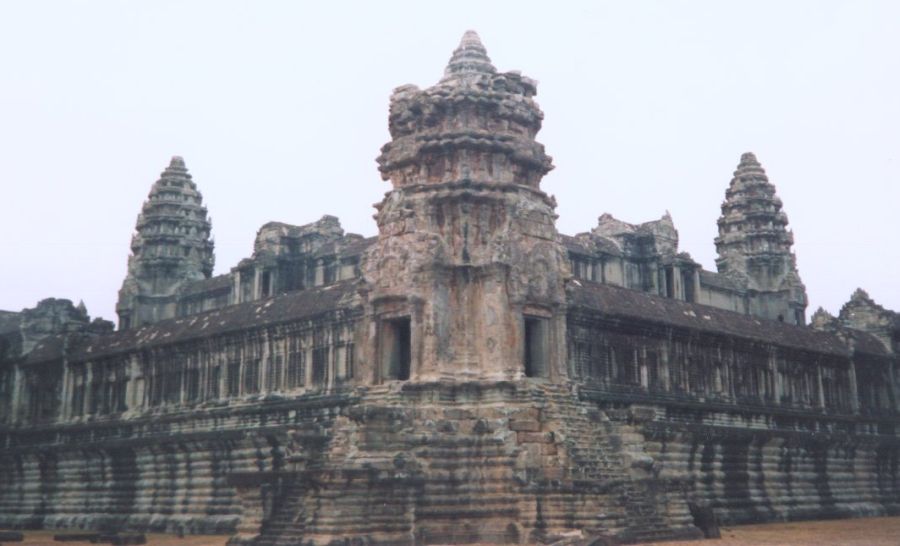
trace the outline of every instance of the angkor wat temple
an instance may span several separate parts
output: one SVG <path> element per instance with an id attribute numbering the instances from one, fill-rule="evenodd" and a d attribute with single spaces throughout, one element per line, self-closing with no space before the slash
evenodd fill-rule
<path id="1" fill-rule="evenodd" d="M 232 544 L 366 544 L 549 543 L 565 538 L 613 536 L 623 541 L 700 536 L 698 515 L 713 513 L 724 523 L 900 513 L 900 449 L 896 369 L 900 352 L 900 314 L 881 308 L 860 289 L 835 317 L 819 310 L 806 325 L 806 299 L 781 202 L 754 154 L 744 153 L 727 188 L 718 227 L 716 272 L 707 271 L 680 249 L 671 217 L 632 225 L 604 213 L 591 231 L 568 237 L 555 231 L 555 200 L 540 189 L 552 160 L 535 139 L 542 122 L 534 81 L 516 72 L 497 72 L 476 34 L 469 31 L 454 52 L 441 81 L 429 88 L 397 87 L 390 101 L 390 141 L 381 150 L 377 166 L 392 188 L 377 206 L 377 237 L 349 235 L 331 215 L 303 227 L 271 222 L 258 231 L 252 256 L 214 277 L 211 226 L 197 186 L 179 156 L 163 171 L 139 214 L 118 306 L 119 330 L 66 300 L 46 299 L 30 310 L 0 313 L 0 528 L 118 528 L 193 533 L 233 533 Z"/>

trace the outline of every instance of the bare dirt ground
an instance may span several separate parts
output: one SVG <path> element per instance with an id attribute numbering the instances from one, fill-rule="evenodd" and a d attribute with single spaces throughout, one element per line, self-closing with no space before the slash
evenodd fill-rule
<path id="1" fill-rule="evenodd" d="M 722 538 L 717 540 L 664 542 L 652 543 L 661 546 L 896 546 L 900 545 L 900 517 L 882 517 L 824 521 L 763 524 L 728 527 L 722 527 Z M 152 534 L 147 536 L 149 546 L 224 546 L 229 536 L 188 536 L 181 538 L 171 535 Z M 53 535 L 61 531 L 35 531 L 26 533 L 26 541 L 17 544 L 32 546 L 86 546 L 90 542 L 53 542 Z"/>
<path id="2" fill-rule="evenodd" d="M 189 535 L 182 538 L 173 535 L 147 534 L 147 546 L 225 546 L 230 535 Z M 53 540 L 53 535 L 67 531 L 55 530 L 51 531 L 25 531 L 25 542 L 6 543 L 2 546 L 13 545 L 44 546 L 80 546 L 91 545 L 91 542 L 57 542 Z M 80 533 L 86 531 L 76 530 L 71 532 Z"/>
<path id="3" fill-rule="evenodd" d="M 663 542 L 653 543 L 662 546 L 755 546 L 759 545 L 774 546 L 900 546 L 900 517 L 878 517 L 823 521 L 814 521 L 747 525 L 721 528 L 722 539 L 715 540 Z"/>

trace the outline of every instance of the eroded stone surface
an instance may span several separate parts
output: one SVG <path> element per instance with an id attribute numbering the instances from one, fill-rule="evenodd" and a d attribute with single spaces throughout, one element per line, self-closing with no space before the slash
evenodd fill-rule
<path id="1" fill-rule="evenodd" d="M 553 164 L 536 137 L 542 122 L 534 81 L 516 72 L 498 72 L 475 32 L 467 32 L 438 83 L 431 87 L 399 86 L 390 99 L 390 137 L 377 162 L 391 189 L 376 207 L 377 238 L 346 234 L 332 215 L 302 226 L 271 222 L 259 229 L 251 257 L 215 278 L 207 212 L 181 158 L 175 158 L 154 186 L 142 212 L 119 305 L 120 331 L 67 300 L 47 300 L 22 313 L 0 312 L 0 527 L 234 533 L 230 544 L 325 544 L 584 543 L 699 537 L 711 517 L 724 523 L 898 513 L 900 505 L 897 381 L 900 317 L 858 290 L 836 318 L 820 310 L 804 327 L 806 301 L 780 202 L 755 156 L 745 153 L 726 194 L 717 243 L 719 273 L 707 272 L 680 249 L 672 216 L 634 225 L 604 213 L 593 230 L 571 237 L 556 233 L 554 200 L 539 185 Z"/>

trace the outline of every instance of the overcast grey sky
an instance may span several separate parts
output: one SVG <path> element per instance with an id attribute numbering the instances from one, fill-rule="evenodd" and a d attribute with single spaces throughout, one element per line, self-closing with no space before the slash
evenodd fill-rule
<path id="1" fill-rule="evenodd" d="M 900 2 L 759 1 L 611 2 L 333 2 L 5 1 L 0 7 L 0 309 L 19 310 L 49 296 L 84 300 L 91 314 L 113 319 L 136 216 L 150 188 L 172 155 L 183 155 L 211 213 L 218 274 L 250 255 L 256 229 L 270 219 L 302 225 L 327 214 L 339 216 L 346 231 L 374 235 L 373 205 L 390 186 L 379 178 L 374 159 L 387 136 L 387 108 L 391 89 L 407 82 L 424 87 L 436 82 L 465 29 L 477 29 L 499 71 L 518 69 L 539 82 L 537 98 L 546 116 L 540 138 L 557 164 L 542 186 L 558 198 L 559 230 L 571 234 L 592 228 L 603 211 L 633 223 L 658 218 L 669 209 L 681 234 L 681 249 L 714 270 L 716 223 L 724 193 L 741 153 L 754 150 L 778 190 L 795 235 L 798 266 L 810 296 L 810 314 L 819 304 L 835 313 L 859 285 L 885 306 L 900 310 L 900 164 Z"/>

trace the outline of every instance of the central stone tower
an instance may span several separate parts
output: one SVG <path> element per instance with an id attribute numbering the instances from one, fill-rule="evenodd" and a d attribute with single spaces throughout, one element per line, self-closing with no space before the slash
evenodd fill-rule
<path id="1" fill-rule="evenodd" d="M 534 99 L 536 82 L 516 72 L 497 73 L 476 33 L 468 31 L 453 54 L 438 85 L 422 90 L 409 84 L 396 89 L 391 98 L 389 127 L 392 138 L 377 159 L 382 177 L 394 186 L 377 207 L 378 240 L 368 254 L 364 276 L 367 325 L 363 356 L 369 361 L 376 382 L 391 380 L 460 380 L 513 379 L 528 376 L 559 380 L 564 375 L 565 303 L 564 281 L 568 275 L 567 262 L 555 230 L 555 201 L 540 189 L 541 178 L 552 169 L 551 159 L 535 139 L 544 117 Z"/>

